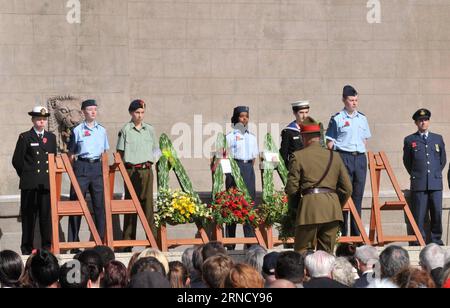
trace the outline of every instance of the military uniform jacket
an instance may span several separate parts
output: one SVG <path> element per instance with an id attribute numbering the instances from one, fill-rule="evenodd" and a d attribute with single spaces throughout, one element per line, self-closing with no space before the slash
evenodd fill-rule
<path id="1" fill-rule="evenodd" d="M 442 171 L 446 164 L 446 156 L 445 145 L 442 136 L 429 132 L 426 143 L 423 139 L 420 133 L 416 131 L 416 133 L 406 137 L 404 140 L 403 161 L 405 167 L 410 175 L 411 187 L 411 191 L 443 190 Z"/>
<path id="2" fill-rule="evenodd" d="M 329 188 L 337 191 L 337 193 L 330 193 L 312 194 L 301 197 L 299 203 L 297 214 L 296 225 L 302 225 L 321 224 L 336 221 L 343 221 L 342 208 L 352 194 L 352 185 L 346 168 L 339 154 L 334 153 L 333 161 L 329 173 L 319 186 L 322 188 Z M 304 149 L 296 152 L 292 155 L 290 160 L 288 180 L 286 187 L 286 193 L 289 195 L 295 194 L 300 195 L 301 191 L 310 188 L 320 180 L 324 173 L 329 161 L 330 154 L 329 150 L 325 149 L 318 143 L 314 143 Z"/>
<path id="3" fill-rule="evenodd" d="M 303 149 L 303 143 L 300 131 L 295 121 L 287 126 L 282 132 L 281 135 L 282 139 L 281 144 L 280 153 L 287 166 L 289 162 L 290 153 L 291 154 L 299 150 Z"/>
<path id="4" fill-rule="evenodd" d="M 20 179 L 20 184 L 19 188 L 23 190 L 42 189 L 49 189 L 48 158 L 48 154 L 51 153 L 56 154 L 57 149 L 56 136 L 53 134 L 46 131 L 45 130 L 43 138 L 41 141 L 33 128 L 31 130 L 23 133 L 19 136 L 14 153 L 12 163 Z"/>

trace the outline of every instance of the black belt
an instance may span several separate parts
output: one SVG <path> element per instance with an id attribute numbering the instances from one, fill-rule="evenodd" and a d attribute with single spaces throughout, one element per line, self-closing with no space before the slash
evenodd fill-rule
<path id="1" fill-rule="evenodd" d="M 235 159 L 236 162 L 239 162 L 247 164 L 247 163 L 251 163 L 254 161 L 252 160 L 243 160 Z"/>
<path id="2" fill-rule="evenodd" d="M 332 193 L 336 193 L 336 191 L 332 189 L 326 188 L 309 188 L 311 189 L 306 189 L 302 191 L 302 195 L 304 196 L 312 194 L 319 194 Z"/>
<path id="3" fill-rule="evenodd" d="M 126 169 L 151 169 L 152 165 L 152 163 L 150 162 L 144 162 L 146 163 L 136 164 L 126 163 L 125 165 Z"/>
<path id="4" fill-rule="evenodd" d="M 361 153 L 356 151 L 355 152 L 351 152 L 339 150 L 337 150 L 337 152 L 346 154 L 354 156 L 365 155 L 365 153 Z"/>
<path id="5" fill-rule="evenodd" d="M 99 159 L 93 159 L 78 157 L 78 161 L 81 161 L 91 163 L 97 163 L 101 161 L 101 159 L 97 158 Z"/>

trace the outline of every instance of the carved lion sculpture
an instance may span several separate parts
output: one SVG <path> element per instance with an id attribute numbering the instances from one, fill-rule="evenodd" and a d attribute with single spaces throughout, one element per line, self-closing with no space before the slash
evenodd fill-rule
<path id="1" fill-rule="evenodd" d="M 50 114 L 49 123 L 49 131 L 55 134 L 57 138 L 58 151 L 62 153 L 67 153 L 67 145 L 70 141 L 71 129 L 76 126 L 84 120 L 84 116 L 81 110 L 81 100 L 71 96 L 59 96 L 55 97 L 49 98 L 47 103 Z"/>

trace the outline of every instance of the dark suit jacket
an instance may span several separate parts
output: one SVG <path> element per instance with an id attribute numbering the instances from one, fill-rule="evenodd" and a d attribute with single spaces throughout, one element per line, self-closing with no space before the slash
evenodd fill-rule
<path id="1" fill-rule="evenodd" d="M 368 278 L 370 277 L 368 276 L 375 274 L 371 272 L 363 274 L 358 280 L 357 279 L 353 287 L 354 288 L 367 288 L 370 283 Z"/>
<path id="2" fill-rule="evenodd" d="M 281 141 L 280 153 L 287 167 L 289 166 L 289 158 L 290 154 L 302 149 L 304 147 L 300 131 L 297 126 L 295 121 L 291 123 L 282 131 L 281 136 L 282 140 Z"/>
<path id="3" fill-rule="evenodd" d="M 314 278 L 309 281 L 306 283 L 304 283 L 304 287 L 305 289 L 310 288 L 348 288 L 347 286 L 340 283 L 329 278 Z"/>
<path id="4" fill-rule="evenodd" d="M 418 131 L 416 133 L 409 136 L 404 139 L 403 162 L 406 169 L 410 175 L 411 183 L 411 191 L 443 190 L 442 172 L 446 164 L 446 156 L 445 145 L 442 136 L 430 132 L 426 143 L 423 139 Z"/>
<path id="5" fill-rule="evenodd" d="M 43 189 L 49 189 L 48 158 L 48 154 L 51 153 L 56 154 L 57 150 L 56 136 L 46 131 L 42 140 L 41 141 L 33 128 L 31 130 L 23 133 L 19 136 L 13 156 L 12 163 L 20 179 L 20 184 L 19 188 L 22 190 Z"/>

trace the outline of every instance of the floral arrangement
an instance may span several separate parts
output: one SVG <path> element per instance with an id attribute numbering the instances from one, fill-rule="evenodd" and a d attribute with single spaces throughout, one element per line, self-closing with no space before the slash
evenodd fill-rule
<path id="1" fill-rule="evenodd" d="M 171 190 L 161 189 L 159 190 L 156 204 L 157 206 L 157 211 L 155 215 L 155 222 L 157 226 L 168 224 L 173 225 L 197 222 L 202 222 L 207 220 L 211 220 L 211 211 L 206 204 L 197 203 L 194 197 L 187 193 L 178 190 L 173 192 Z"/>
<path id="2" fill-rule="evenodd" d="M 231 189 L 217 193 L 212 204 L 209 206 L 212 211 L 212 217 L 218 225 L 228 224 L 226 225 L 235 224 L 248 224 L 257 227 L 260 220 L 258 210 L 254 208 L 254 202 L 248 202 L 245 197 L 246 194 L 235 188 L 231 188 Z"/>
<path id="3" fill-rule="evenodd" d="M 281 224 L 283 217 L 287 215 L 289 207 L 288 206 L 288 200 L 287 196 L 282 190 L 271 195 L 266 197 L 265 203 L 260 206 L 260 215 L 262 220 L 266 226 L 272 226 L 275 224 Z"/>

